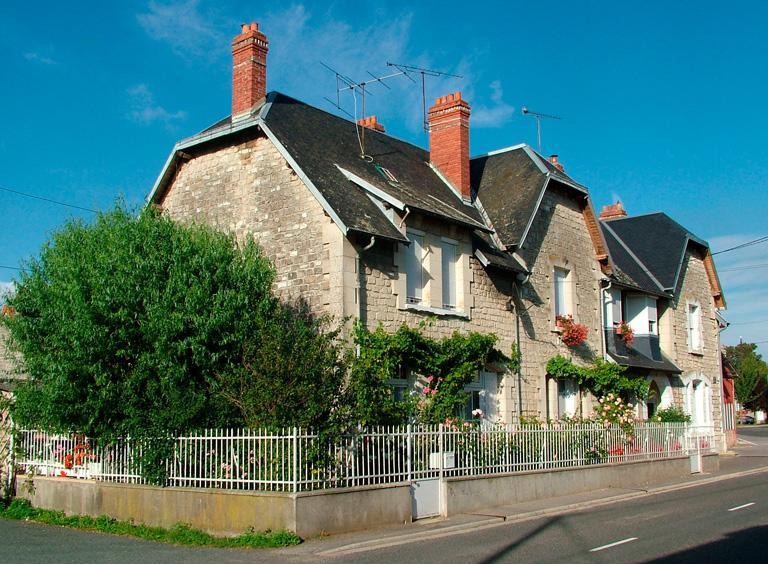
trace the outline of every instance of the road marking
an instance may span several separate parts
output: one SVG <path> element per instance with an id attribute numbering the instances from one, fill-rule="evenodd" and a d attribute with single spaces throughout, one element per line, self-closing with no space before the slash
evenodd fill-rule
<path id="1" fill-rule="evenodd" d="M 755 505 L 755 502 L 752 502 L 729 509 L 727 510 L 730 512 L 738 510 Z"/>
<path id="2" fill-rule="evenodd" d="M 590 550 L 590 552 L 595 552 L 600 551 L 617 546 L 634 541 L 639 539 L 636 537 L 632 537 L 625 539 L 612 543 L 597 547 Z"/>

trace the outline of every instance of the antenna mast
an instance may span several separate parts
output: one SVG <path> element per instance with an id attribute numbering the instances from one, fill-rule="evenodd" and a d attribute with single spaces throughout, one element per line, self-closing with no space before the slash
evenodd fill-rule
<path id="1" fill-rule="evenodd" d="M 550 119 L 561 120 L 562 118 L 558 116 L 543 113 L 539 112 L 535 112 L 530 110 L 525 106 L 521 107 L 521 112 L 525 115 L 530 115 L 535 117 L 537 125 L 537 136 L 538 152 L 542 155 L 541 134 L 541 119 L 544 118 Z"/>
<path id="2" fill-rule="evenodd" d="M 423 125 L 424 131 L 428 131 L 428 125 L 426 99 L 425 76 L 438 77 L 442 76 L 456 78 L 463 78 L 462 76 L 434 70 L 409 65 L 387 62 L 387 65 L 397 69 L 404 75 L 414 82 L 416 82 L 410 75 L 409 73 L 420 74 L 421 78 L 423 115 Z"/>

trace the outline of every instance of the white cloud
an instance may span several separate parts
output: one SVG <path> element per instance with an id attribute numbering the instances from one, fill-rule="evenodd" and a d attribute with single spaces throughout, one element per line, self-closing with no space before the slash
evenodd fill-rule
<path id="1" fill-rule="evenodd" d="M 168 126 L 186 117 L 186 112 L 181 110 L 173 112 L 167 110 L 155 102 L 153 94 L 145 84 L 139 84 L 128 89 L 128 93 L 131 109 L 127 116 L 133 121 L 145 125 L 150 125 L 158 122 Z"/>
<path id="2" fill-rule="evenodd" d="M 472 124 L 478 127 L 501 127 L 506 124 L 515 112 L 515 108 L 507 103 L 503 99 L 503 92 L 500 80 L 495 80 L 489 84 L 491 91 L 490 99 L 494 104 L 487 106 L 478 105 L 472 110 Z"/>
<path id="3" fill-rule="evenodd" d="M 200 10 L 199 0 L 187 0 L 163 2 L 153 1 L 149 2 L 146 12 L 137 15 L 138 22 L 149 36 L 170 45 L 175 53 L 186 59 L 214 58 L 225 53 L 224 49 L 228 43 L 227 38 L 220 30 L 218 23 L 220 19 L 216 12 L 209 10 L 204 13 Z"/>
<path id="4" fill-rule="evenodd" d="M 24 54 L 24 58 L 28 61 L 38 63 L 45 65 L 56 65 L 57 61 L 49 57 L 42 55 L 37 52 L 28 52 Z"/>

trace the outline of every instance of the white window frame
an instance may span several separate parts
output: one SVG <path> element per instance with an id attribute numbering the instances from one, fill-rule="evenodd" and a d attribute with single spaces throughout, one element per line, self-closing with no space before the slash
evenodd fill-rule
<path id="1" fill-rule="evenodd" d="M 579 414 L 580 400 L 580 390 L 578 384 L 574 378 L 556 378 L 557 404 L 557 418 L 561 419 L 565 417 L 573 417 Z M 568 389 L 573 393 L 566 394 L 562 393 Z"/>
<path id="2" fill-rule="evenodd" d="M 699 301 L 686 301 L 686 323 L 688 350 L 690 353 L 699 354 L 703 353 L 704 346 L 702 316 L 702 309 Z"/>
<path id="3" fill-rule="evenodd" d="M 570 315 L 574 317 L 572 294 L 573 273 L 571 269 L 560 265 L 554 265 L 552 271 L 552 284 L 553 300 L 552 305 L 553 317 Z M 562 277 L 560 273 L 566 273 Z M 562 283 L 558 282 L 562 279 Z"/>
<path id="4" fill-rule="evenodd" d="M 406 290 L 406 304 L 424 304 L 426 300 L 427 269 L 425 267 L 425 262 L 427 255 L 426 236 L 423 232 L 409 229 L 407 233 L 407 237 L 411 242 L 405 250 Z"/>
<path id="5" fill-rule="evenodd" d="M 442 293 L 442 308 L 450 310 L 455 310 L 459 309 L 459 286 L 461 278 L 459 275 L 459 267 L 461 263 L 461 255 L 459 242 L 455 240 L 443 237 L 441 240 L 441 271 Z M 453 254 L 452 260 L 451 260 L 450 254 Z"/>

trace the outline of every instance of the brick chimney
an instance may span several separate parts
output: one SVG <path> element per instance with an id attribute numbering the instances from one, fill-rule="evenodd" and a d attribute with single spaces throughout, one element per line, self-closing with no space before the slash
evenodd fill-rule
<path id="1" fill-rule="evenodd" d="M 559 162 L 558 158 L 559 158 L 557 154 L 552 154 L 549 158 L 550 163 L 561 172 L 564 172 L 564 166 Z"/>
<path id="2" fill-rule="evenodd" d="M 383 124 L 379 123 L 376 116 L 363 117 L 356 122 L 361 126 L 381 132 L 385 131 Z"/>
<path id="3" fill-rule="evenodd" d="M 629 216 L 620 202 L 615 203 L 617 204 L 603 206 L 603 207 L 599 216 L 600 220 L 607 220 L 621 218 Z"/>
<path id="4" fill-rule="evenodd" d="M 471 200 L 469 153 L 469 128 L 470 106 L 461 96 L 460 91 L 456 93 L 437 98 L 436 103 L 428 110 L 428 118 L 430 138 L 430 160 L 439 170 L 457 189 L 465 200 Z"/>
<path id="5" fill-rule="evenodd" d="M 267 37 L 259 31 L 258 24 L 254 22 L 250 24 L 243 24 L 241 33 L 232 40 L 233 68 L 232 117 L 236 118 L 251 111 L 266 95 L 266 60 L 268 49 Z"/>

